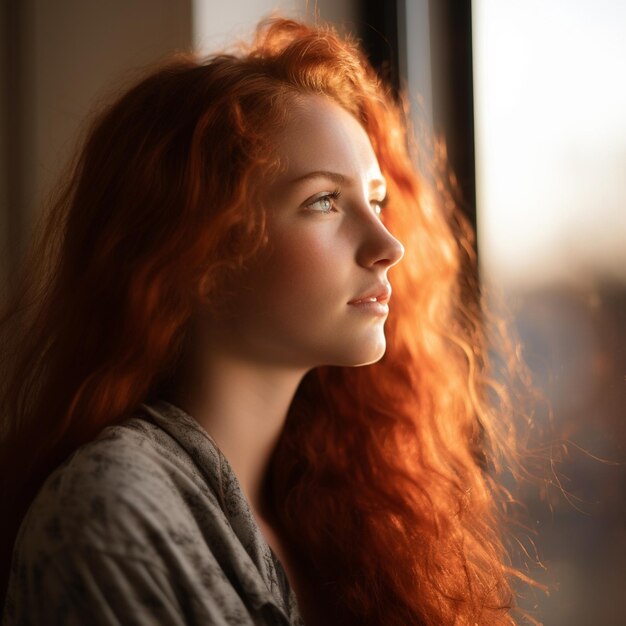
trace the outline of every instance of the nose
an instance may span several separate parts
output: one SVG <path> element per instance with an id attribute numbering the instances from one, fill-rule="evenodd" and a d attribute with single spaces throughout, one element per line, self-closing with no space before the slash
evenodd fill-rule
<path id="1" fill-rule="evenodd" d="M 381 264 L 388 268 L 391 267 L 400 261 L 404 255 L 405 249 L 402 243 L 395 237 L 389 231 L 379 217 L 375 215 L 371 209 L 368 210 L 369 215 L 364 224 L 361 238 L 357 253 L 357 260 L 360 265 L 367 267 L 377 264 Z"/>

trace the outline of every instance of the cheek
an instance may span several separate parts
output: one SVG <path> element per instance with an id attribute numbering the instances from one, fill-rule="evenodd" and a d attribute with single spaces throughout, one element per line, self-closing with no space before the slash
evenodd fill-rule
<path id="1" fill-rule="evenodd" d="M 344 273 L 347 269 L 346 245 L 341 243 L 339 238 L 321 233 L 299 233 L 275 238 L 275 246 L 268 270 L 268 278 L 272 283 L 272 291 L 276 291 L 275 295 L 288 300 L 297 300 L 307 297 L 325 296 L 332 300 L 335 294 L 345 296 L 345 286 Z"/>

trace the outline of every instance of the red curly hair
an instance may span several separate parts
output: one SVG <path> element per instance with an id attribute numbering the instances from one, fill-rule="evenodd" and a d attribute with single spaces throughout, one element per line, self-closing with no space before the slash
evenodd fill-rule
<path id="1" fill-rule="evenodd" d="M 493 381 L 487 357 L 488 343 L 476 285 L 472 231 L 440 174 L 433 179 L 418 173 L 410 156 L 405 107 L 395 101 L 351 38 L 340 39 L 332 28 L 276 18 L 262 23 L 252 44 L 205 59 L 181 54 L 149 74 L 96 116 L 80 153 L 42 225 L 9 306 L 2 317 L 1 447 L 2 531 L 0 535 L 1 583 L 6 584 L 12 546 L 23 515 L 46 476 L 70 453 L 96 436 L 102 428 L 130 417 L 141 402 L 163 395 L 177 370 L 191 315 L 201 293 L 221 293 L 230 275 L 255 257 L 266 241 L 264 210 L 258 203 L 259 183 L 277 170 L 271 142 L 298 97 L 313 93 L 331 98 L 358 119 L 369 136 L 389 189 L 384 224 L 405 245 L 404 261 L 393 269 L 394 301 L 386 323 L 387 350 L 381 361 L 366 367 L 318 367 L 301 380 L 273 459 L 267 491 L 279 528 L 307 579 L 308 600 L 318 608 L 320 624 L 398 625 L 513 624 L 511 574 L 501 537 L 503 492 L 491 475 L 515 444 L 510 393 Z"/>

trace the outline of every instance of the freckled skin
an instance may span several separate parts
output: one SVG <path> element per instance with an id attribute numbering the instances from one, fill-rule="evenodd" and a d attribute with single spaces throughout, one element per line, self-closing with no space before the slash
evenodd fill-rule
<path id="1" fill-rule="evenodd" d="M 386 274 L 404 255 L 404 247 L 387 230 L 376 211 L 376 203 L 382 201 L 385 193 L 381 172 L 368 136 L 357 120 L 335 103 L 321 96 L 307 96 L 300 107 L 295 108 L 290 119 L 277 138 L 277 151 L 286 167 L 277 179 L 269 183 L 263 195 L 269 211 L 268 222 L 269 246 L 253 265 L 229 287 L 233 294 L 227 305 L 227 312 L 215 336 L 232 351 L 249 360 L 306 369 L 322 365 L 356 366 L 375 362 L 383 356 L 386 346 L 384 332 L 385 316 L 370 314 L 346 304 L 381 283 L 392 282 Z M 341 173 L 346 179 L 342 184 L 321 175 L 293 184 L 294 179 L 319 170 Z M 311 204 L 325 194 L 340 190 L 339 198 Z M 335 210 L 325 213 L 331 202 Z"/>

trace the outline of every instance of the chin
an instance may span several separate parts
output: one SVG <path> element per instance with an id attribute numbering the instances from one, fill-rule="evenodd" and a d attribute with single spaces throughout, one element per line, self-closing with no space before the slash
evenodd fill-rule
<path id="1" fill-rule="evenodd" d="M 356 366 L 360 366 L 369 365 L 377 362 L 382 359 L 385 353 L 384 349 L 381 351 L 375 356 L 374 357 L 358 363 L 353 364 Z"/>
<path id="2" fill-rule="evenodd" d="M 352 367 L 368 365 L 378 362 L 384 355 L 386 350 L 386 344 L 383 339 L 382 343 L 375 345 L 366 348 L 365 350 L 363 345 L 360 350 L 353 350 L 350 354 L 346 354 L 341 358 L 338 359 L 337 365 Z"/>

